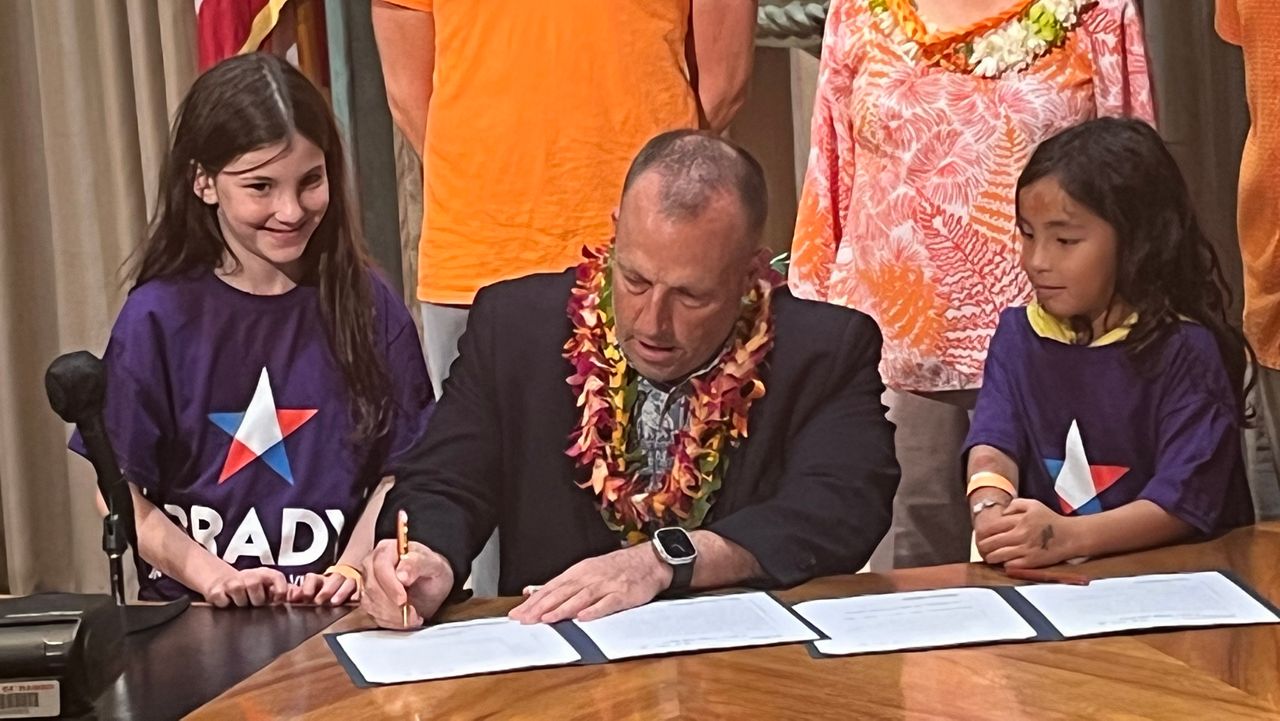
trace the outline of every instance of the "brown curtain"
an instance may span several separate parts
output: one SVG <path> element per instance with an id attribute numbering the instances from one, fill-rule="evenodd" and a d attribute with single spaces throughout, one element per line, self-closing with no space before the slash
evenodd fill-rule
<path id="1" fill-rule="evenodd" d="M 156 191 L 157 171 L 166 146 L 168 121 L 195 74 L 194 4 L 188 0 L 3 0 L 0 4 L 0 159 L 0 527 L 0 590 L 18 594 L 44 590 L 105 590 L 107 584 L 91 467 L 64 449 L 69 430 L 48 408 L 42 375 L 49 362 L 61 353 L 85 347 L 100 355 L 125 294 L 120 267 L 141 238 Z"/>
<path id="2" fill-rule="evenodd" d="M 1215 246 L 1234 296 L 1233 318 L 1240 318 L 1243 292 L 1238 241 L 1236 233 L 1236 195 L 1241 153 L 1250 122 L 1244 91 L 1243 59 L 1240 50 L 1223 42 L 1214 31 L 1214 0 L 1146 0 L 1143 5 L 1149 54 L 1156 93 L 1158 125 L 1184 172 L 1204 230 Z"/>

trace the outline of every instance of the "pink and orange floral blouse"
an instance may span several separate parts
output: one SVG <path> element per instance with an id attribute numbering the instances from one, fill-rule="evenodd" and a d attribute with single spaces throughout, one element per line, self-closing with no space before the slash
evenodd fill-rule
<path id="1" fill-rule="evenodd" d="M 981 27 L 1006 29 L 1046 6 L 1068 6 L 1057 44 L 1041 45 L 1038 54 L 999 73 L 966 71 L 923 50 L 946 45 L 948 32 L 927 27 L 906 3 L 882 0 L 832 0 L 826 30 L 812 126 L 811 153 L 797 220 L 789 282 L 797 296 L 858 308 L 876 318 L 885 336 L 881 371 L 889 388 L 924 392 L 979 388 L 987 349 L 1001 310 L 1030 301 L 1031 288 L 1019 268 L 1019 243 L 1014 216 L 1014 184 L 1036 144 L 1067 127 L 1101 115 L 1131 115 L 1155 122 L 1141 23 L 1134 0 L 1100 0 L 1086 3 L 1045 0 L 1017 0 L 1000 16 L 951 33 L 970 48 L 982 43 Z M 997 47 L 994 55 L 1013 51 Z M 927 32 L 928 48 L 919 40 Z"/>

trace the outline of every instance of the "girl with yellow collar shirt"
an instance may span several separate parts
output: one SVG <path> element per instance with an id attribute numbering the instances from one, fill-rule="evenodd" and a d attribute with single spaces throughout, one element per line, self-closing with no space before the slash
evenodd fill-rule
<path id="1" fill-rule="evenodd" d="M 1142 121 L 1107 118 L 1080 124 L 1046 141 L 1036 150 L 1017 183 L 1017 219 L 1022 238 L 1021 264 L 1036 292 L 1032 304 L 1004 311 L 993 339 L 971 429 L 965 443 L 969 476 L 968 495 L 978 550 L 987 563 L 1039 568 L 1076 558 L 1125 552 L 1210 534 L 1254 521 L 1241 453 L 1240 433 L 1245 416 L 1245 376 L 1254 356 L 1242 336 L 1227 320 L 1228 293 L 1215 252 L 1197 224 L 1184 180 L 1158 134 Z"/>

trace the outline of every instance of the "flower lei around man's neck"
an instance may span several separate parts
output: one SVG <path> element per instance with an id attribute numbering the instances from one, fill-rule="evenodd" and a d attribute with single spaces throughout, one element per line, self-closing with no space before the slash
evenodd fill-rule
<path id="1" fill-rule="evenodd" d="M 701 525 L 722 482 L 727 466 L 726 453 L 748 435 L 748 414 L 752 402 L 766 394 L 759 376 L 760 366 L 774 344 L 774 328 L 770 305 L 773 288 L 782 282 L 780 274 L 771 270 L 762 276 L 746 297 L 730 343 L 719 364 L 703 375 L 688 380 L 692 387 L 687 424 L 677 432 L 671 444 L 672 466 L 653 492 L 648 491 L 651 479 L 639 473 L 645 467 L 643 451 L 633 447 L 630 427 L 639 378 L 622 354 L 614 330 L 609 251 L 584 250 L 584 261 L 579 265 L 567 309 L 573 330 L 563 353 L 574 369 L 567 381 L 576 397 L 580 415 L 566 452 L 579 466 L 591 468 L 590 478 L 579 484 L 597 495 L 605 522 L 629 544 L 641 543 L 654 528 L 675 524 L 691 530 Z"/>
<path id="2" fill-rule="evenodd" d="M 956 71 L 992 78 L 1027 69 L 1039 58 L 1064 42 L 1068 32 L 1076 26 L 1087 6 L 1094 4 L 1097 0 L 1029 0 L 1024 7 L 1014 13 L 980 21 L 965 29 L 954 32 L 930 32 L 921 21 L 910 0 L 868 0 L 868 6 L 880 21 L 884 30 L 891 33 L 898 29 L 906 37 L 908 54 L 915 58 L 918 53 L 928 63 Z"/>

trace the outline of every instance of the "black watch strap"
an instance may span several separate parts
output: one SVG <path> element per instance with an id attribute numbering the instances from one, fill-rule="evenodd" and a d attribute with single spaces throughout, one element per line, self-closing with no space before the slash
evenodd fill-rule
<path id="1" fill-rule="evenodd" d="M 692 582 L 693 570 L 696 559 L 692 562 L 681 564 L 671 564 L 673 574 L 671 583 L 668 589 L 668 593 L 681 593 L 688 590 Z"/>

